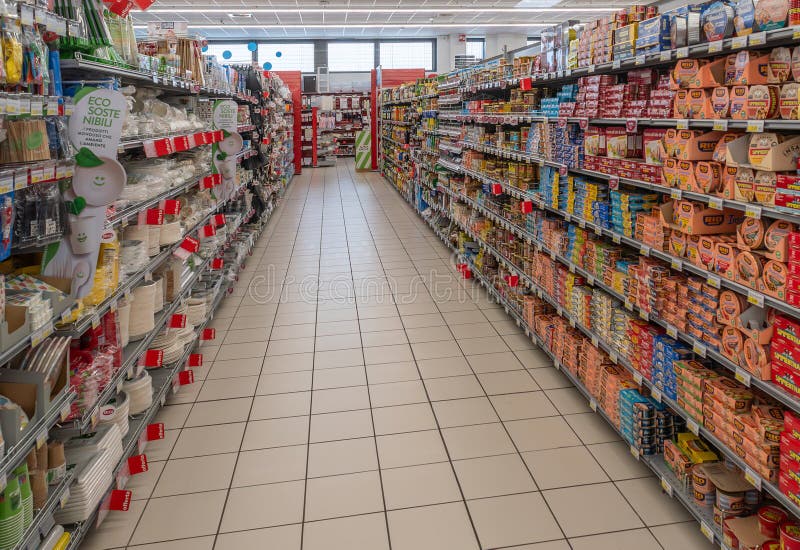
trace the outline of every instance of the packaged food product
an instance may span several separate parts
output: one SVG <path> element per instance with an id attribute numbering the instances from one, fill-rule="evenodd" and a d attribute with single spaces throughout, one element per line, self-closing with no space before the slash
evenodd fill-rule
<path id="1" fill-rule="evenodd" d="M 774 29 L 783 28 L 786 24 L 789 8 L 789 0 L 759 0 L 755 9 L 755 19 L 760 29 L 765 31 Z"/>

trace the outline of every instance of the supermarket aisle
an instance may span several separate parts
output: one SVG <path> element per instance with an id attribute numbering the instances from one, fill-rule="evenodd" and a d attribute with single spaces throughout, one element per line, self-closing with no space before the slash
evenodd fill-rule
<path id="1" fill-rule="evenodd" d="M 238 285 L 213 321 L 220 346 L 204 349 L 205 366 L 195 371 L 197 382 L 174 395 L 159 416 L 168 429 L 165 440 L 148 445 L 149 471 L 131 480 L 134 501 L 129 512 L 115 512 L 87 542 L 87 548 L 339 550 L 462 550 L 512 547 L 531 550 L 592 549 L 700 549 L 709 547 L 686 511 L 660 492 L 659 484 L 573 388 L 479 287 L 456 277 L 446 248 L 380 175 L 354 173 L 353 164 L 340 161 L 339 167 L 306 171 L 293 182 L 284 205 L 257 248 Z"/>

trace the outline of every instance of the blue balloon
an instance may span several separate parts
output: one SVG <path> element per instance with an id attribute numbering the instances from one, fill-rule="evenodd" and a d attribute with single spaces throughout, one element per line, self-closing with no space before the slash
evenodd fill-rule
<path id="1" fill-rule="evenodd" d="M 267 71 L 271 70 L 272 69 L 272 65 L 271 62 L 265 62 L 263 65 L 263 69 Z"/>
<path id="2" fill-rule="evenodd" d="M 232 53 L 228 50 L 227 50 L 222 53 L 222 57 L 227 60 L 231 59 L 232 55 Z"/>
<path id="3" fill-rule="evenodd" d="M 250 52 L 253 52 L 257 50 L 257 43 L 251 41 L 251 42 L 248 43 L 247 47 Z"/>
<path id="4" fill-rule="evenodd" d="M 280 58 L 282 56 L 282 52 L 278 51 L 275 54 L 276 57 Z"/>
<path id="5" fill-rule="evenodd" d="M 208 46 L 206 45 L 201 48 L 201 52 L 207 52 L 208 50 Z"/>

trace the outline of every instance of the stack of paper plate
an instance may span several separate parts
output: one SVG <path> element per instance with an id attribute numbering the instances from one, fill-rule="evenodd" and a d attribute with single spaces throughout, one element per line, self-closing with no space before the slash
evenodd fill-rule
<path id="1" fill-rule="evenodd" d="M 0 548 L 7 549 L 15 548 L 22 538 L 24 530 L 24 514 L 20 488 L 18 480 L 16 476 L 12 475 L 8 477 L 6 489 L 1 493 L 0 504 Z"/>
<path id="2" fill-rule="evenodd" d="M 100 409 L 99 424 L 116 424 L 118 427 L 123 438 L 128 433 L 129 427 L 129 400 L 127 394 L 123 392 L 119 394 Z"/>
<path id="3" fill-rule="evenodd" d="M 134 415 L 145 411 L 152 403 L 152 379 L 148 373 L 144 370 L 137 378 L 127 381 L 123 384 L 123 391 L 129 396 L 129 413 Z"/>
<path id="4" fill-rule="evenodd" d="M 97 507 L 112 482 L 114 468 L 121 458 L 123 453 L 121 434 L 117 424 L 100 424 L 94 434 L 73 438 L 65 443 L 65 452 L 68 468 L 76 474 L 70 489 L 70 497 L 66 505 L 55 513 L 55 522 L 63 524 L 86 520 Z"/>

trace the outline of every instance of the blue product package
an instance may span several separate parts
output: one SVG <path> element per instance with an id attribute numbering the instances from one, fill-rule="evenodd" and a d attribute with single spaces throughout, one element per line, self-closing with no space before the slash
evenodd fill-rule
<path id="1" fill-rule="evenodd" d="M 0 196 L 0 261 L 4 261 L 10 257 L 13 240 L 14 210 L 14 191 L 10 191 L 1 195 Z"/>

